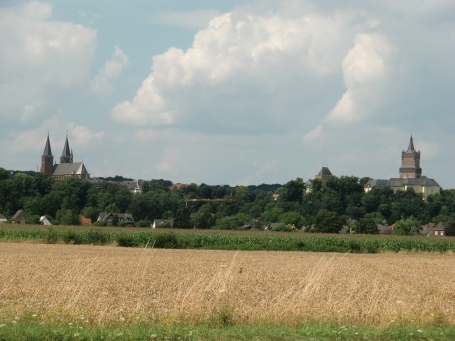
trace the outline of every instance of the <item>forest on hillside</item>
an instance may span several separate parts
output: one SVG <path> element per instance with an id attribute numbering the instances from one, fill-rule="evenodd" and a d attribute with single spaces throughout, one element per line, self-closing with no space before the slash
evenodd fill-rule
<path id="1" fill-rule="evenodd" d="M 191 184 L 187 187 L 170 189 L 163 181 L 142 181 L 143 194 L 133 195 L 126 186 L 108 182 L 102 182 L 96 187 L 84 180 L 72 178 L 57 182 L 43 172 L 32 176 L 22 173 L 13 174 L 0 167 L 0 213 L 10 219 L 18 209 L 24 209 L 28 216 L 28 223 L 37 223 L 40 216 L 46 215 L 53 224 L 75 225 L 80 224 L 80 214 L 96 221 L 100 212 L 122 213 L 126 212 L 132 214 L 137 227 L 149 227 L 153 219 L 173 219 L 175 228 L 208 228 L 235 229 L 244 224 L 258 219 L 262 225 L 278 222 L 296 229 L 306 226 L 335 226 L 331 229 L 321 229 L 317 232 L 337 232 L 349 221 L 373 221 L 377 224 L 393 224 L 398 221 L 412 221 L 416 225 L 430 222 L 451 221 L 455 220 L 455 190 L 443 190 L 438 194 L 429 196 L 427 201 L 423 200 L 421 195 L 411 190 L 394 192 L 389 188 L 374 188 L 366 194 L 363 189 L 363 185 L 368 179 L 351 176 L 331 177 L 324 183 L 316 179 L 312 184 L 312 191 L 305 194 L 303 178 L 288 181 L 285 185 L 240 186 L 232 187 L 227 185 L 217 186 Z M 273 193 L 280 194 L 279 200 L 274 200 Z M 191 199 L 210 199 L 205 201 L 195 201 Z"/>

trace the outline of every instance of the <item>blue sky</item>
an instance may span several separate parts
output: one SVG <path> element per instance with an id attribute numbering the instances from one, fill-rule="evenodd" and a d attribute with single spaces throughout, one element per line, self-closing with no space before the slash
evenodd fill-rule
<path id="1" fill-rule="evenodd" d="M 412 132 L 416 148 L 421 151 L 423 175 L 433 178 L 444 188 L 455 188 L 455 181 L 450 170 L 454 167 L 455 85 L 455 2 L 442 0 L 374 1 L 142 1 L 7 1 L 0 6 L 0 166 L 8 169 L 37 170 L 49 129 L 54 159 L 59 158 L 67 130 L 75 161 L 83 160 L 92 176 L 120 175 L 142 179 L 162 178 L 184 183 L 237 184 L 282 183 L 297 177 L 313 178 L 323 164 L 336 175 L 369 176 L 375 178 L 397 177 L 402 149 L 406 149 Z"/>

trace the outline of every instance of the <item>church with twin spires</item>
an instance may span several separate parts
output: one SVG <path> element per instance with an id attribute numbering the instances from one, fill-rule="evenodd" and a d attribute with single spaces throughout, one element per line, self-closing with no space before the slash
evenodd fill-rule
<path id="1" fill-rule="evenodd" d="M 395 191 L 400 190 L 405 191 L 409 188 L 411 188 L 417 193 L 421 193 L 425 201 L 429 195 L 440 193 L 440 186 L 435 180 L 422 175 L 422 170 L 420 166 L 420 151 L 415 150 L 412 134 L 411 136 L 407 151 L 402 150 L 401 157 L 402 161 L 399 170 L 400 178 L 380 179 L 371 179 L 365 184 L 364 189 L 366 193 L 374 187 L 390 187 Z"/>
<path id="2" fill-rule="evenodd" d="M 87 171 L 83 163 L 84 162 L 73 162 L 73 153 L 69 146 L 68 137 L 67 135 L 66 138 L 62 154 L 60 158 L 60 164 L 54 163 L 54 158 L 52 154 L 49 136 L 48 134 L 43 154 L 41 158 L 41 165 L 40 172 L 45 173 L 51 176 L 56 180 L 61 180 L 72 177 L 88 180 L 90 179 L 90 175 Z"/>

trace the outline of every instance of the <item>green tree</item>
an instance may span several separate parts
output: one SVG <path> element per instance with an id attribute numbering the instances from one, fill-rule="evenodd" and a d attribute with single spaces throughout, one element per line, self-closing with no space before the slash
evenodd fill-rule
<path id="1" fill-rule="evenodd" d="M 418 230 L 420 225 L 418 221 L 412 216 L 408 218 L 403 218 L 397 221 L 394 225 L 393 230 L 393 234 L 400 235 L 407 235 L 411 234 L 414 229 L 414 231 Z"/>
<path id="2" fill-rule="evenodd" d="M 301 203 L 303 198 L 304 192 L 304 183 L 302 178 L 299 177 L 294 180 L 291 180 L 286 183 L 284 190 L 283 200 L 290 202 L 297 202 Z"/>
<path id="3" fill-rule="evenodd" d="M 300 229 L 305 223 L 305 218 L 296 212 L 287 212 L 282 214 L 279 218 L 279 222 L 283 223 L 287 225 L 293 225 L 298 229 Z"/>
<path id="4" fill-rule="evenodd" d="M 378 234 L 379 232 L 377 225 L 377 224 L 373 218 L 360 218 L 355 227 L 355 232 L 358 234 Z"/>
<path id="5" fill-rule="evenodd" d="M 179 228 L 191 228 L 191 219 L 190 221 L 191 212 L 187 207 L 183 207 L 178 209 L 174 220 L 174 227 Z"/>
<path id="6" fill-rule="evenodd" d="M 326 210 L 321 210 L 317 215 L 314 222 L 314 226 L 315 232 L 328 233 L 339 233 L 343 226 L 343 222 L 341 218 L 334 212 Z"/>

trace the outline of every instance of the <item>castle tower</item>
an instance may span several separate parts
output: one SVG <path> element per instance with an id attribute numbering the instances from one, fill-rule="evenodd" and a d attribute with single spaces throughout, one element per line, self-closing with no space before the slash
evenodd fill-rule
<path id="1" fill-rule="evenodd" d="M 53 156 L 51 150 L 50 142 L 49 138 L 49 134 L 48 133 L 47 139 L 44 150 L 41 160 L 41 167 L 40 171 L 41 173 L 45 173 L 51 176 L 52 176 L 53 172 Z"/>
<path id="2" fill-rule="evenodd" d="M 407 150 L 402 152 L 402 165 L 399 170 L 400 174 L 400 178 L 418 178 L 422 175 L 422 170 L 420 167 L 420 151 L 416 151 L 413 144 L 413 138 L 411 134 L 409 146 Z"/>
<path id="3" fill-rule="evenodd" d="M 60 158 L 60 163 L 63 164 L 68 163 L 72 163 L 72 153 L 70 150 L 68 140 L 68 136 L 66 136 L 66 139 L 62 154 L 62 155 Z"/>

